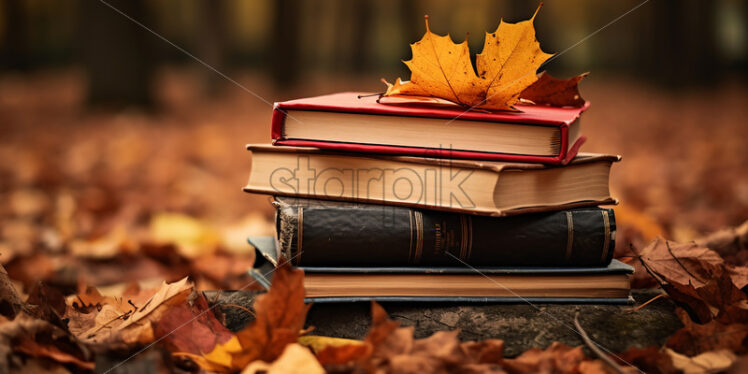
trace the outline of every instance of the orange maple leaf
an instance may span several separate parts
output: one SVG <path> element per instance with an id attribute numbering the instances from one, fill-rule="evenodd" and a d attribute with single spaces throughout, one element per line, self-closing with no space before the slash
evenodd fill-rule
<path id="1" fill-rule="evenodd" d="M 413 58 L 404 62 L 411 71 L 410 81 L 402 81 L 399 77 L 393 85 L 389 84 L 385 96 L 422 96 L 442 98 L 465 107 L 486 109 L 511 110 L 513 105 L 518 101 L 520 93 L 538 79 L 535 73 L 541 64 L 553 56 L 542 51 L 536 38 L 533 23 L 541 4 L 531 19 L 513 24 L 502 21 L 495 32 L 486 34 L 483 51 L 476 56 L 477 75 L 472 65 L 467 40 L 459 44 L 455 44 L 449 35 L 442 36 L 432 33 L 426 16 L 426 32 L 421 40 L 411 45 Z"/>

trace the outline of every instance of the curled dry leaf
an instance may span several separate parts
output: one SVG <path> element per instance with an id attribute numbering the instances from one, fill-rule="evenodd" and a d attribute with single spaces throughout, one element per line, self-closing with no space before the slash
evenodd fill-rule
<path id="1" fill-rule="evenodd" d="M 476 56 L 477 75 L 473 67 L 467 41 L 455 45 L 449 35 L 443 36 L 432 33 L 429 27 L 428 17 L 426 17 L 426 32 L 421 40 L 411 45 L 413 58 L 405 63 L 411 71 L 410 81 L 402 81 L 399 77 L 394 84 L 388 86 L 385 96 L 401 95 L 406 96 L 422 96 L 442 98 L 465 107 L 498 110 L 511 110 L 519 98 L 521 92 L 537 80 L 536 71 L 540 65 L 552 56 L 542 51 L 536 38 L 533 22 L 540 5 L 531 19 L 513 24 L 501 20 L 496 32 L 486 33 L 483 51 Z"/>
<path id="2" fill-rule="evenodd" d="M 674 367 L 686 374 L 718 373 L 727 370 L 737 359 L 734 353 L 727 350 L 722 350 L 706 352 L 693 357 L 689 357 L 685 356 L 666 348 L 666 352 L 671 357 Z"/>
<path id="3" fill-rule="evenodd" d="M 583 107 L 587 102 L 582 98 L 578 88 L 578 83 L 590 73 L 584 73 L 565 80 L 555 78 L 546 72 L 541 72 L 538 76 L 537 80 L 523 91 L 520 95 L 520 99 L 528 100 L 536 104 L 563 107 L 567 106 L 572 107 Z"/>
<path id="4" fill-rule="evenodd" d="M 640 260 L 648 272 L 654 276 L 673 300 L 686 310 L 693 319 L 703 324 L 715 318 L 724 323 L 738 322 L 748 320 L 748 297 L 740 289 L 746 283 L 745 268 L 726 265 L 717 253 L 707 248 L 701 247 L 694 243 L 680 244 L 658 238 L 641 251 Z"/>
<path id="5" fill-rule="evenodd" d="M 684 311 L 678 309 L 678 313 L 684 326 L 669 337 L 665 345 L 675 351 L 688 356 L 694 356 L 705 352 L 718 350 L 727 349 L 736 353 L 745 353 L 748 349 L 748 323 L 736 323 L 726 324 L 716 320 L 713 320 L 705 324 L 698 324 L 693 322 Z"/>
<path id="6" fill-rule="evenodd" d="M 253 307 L 255 311 L 255 320 L 248 326 L 231 337 L 226 342 L 215 345 L 211 350 L 204 354 L 198 354 L 191 352 L 177 352 L 177 356 L 188 357 L 197 363 L 203 369 L 213 371 L 236 371 L 245 368 L 248 364 L 257 360 L 268 362 L 273 362 L 280 356 L 287 345 L 296 342 L 303 327 L 309 306 L 304 303 L 303 270 L 291 269 L 290 264 L 286 263 L 275 271 L 271 288 L 266 294 L 258 296 Z"/>
<path id="7" fill-rule="evenodd" d="M 154 325 L 171 308 L 186 302 L 193 289 L 193 285 L 185 278 L 180 281 L 168 285 L 165 281 L 160 288 L 142 303 L 136 303 L 131 299 L 102 297 L 98 292 L 90 291 L 84 295 L 78 295 L 79 306 L 70 308 L 67 316 L 70 320 L 70 330 L 83 342 L 105 348 L 130 347 L 148 343 L 154 340 Z"/>

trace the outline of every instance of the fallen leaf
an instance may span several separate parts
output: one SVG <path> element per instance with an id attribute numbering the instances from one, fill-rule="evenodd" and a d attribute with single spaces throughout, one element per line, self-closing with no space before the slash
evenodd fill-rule
<path id="1" fill-rule="evenodd" d="M 505 373 L 501 366 L 504 344 L 502 340 L 491 339 L 480 342 L 460 342 L 457 336 L 459 331 L 440 331 L 424 339 L 413 339 L 413 327 L 399 327 L 399 322 L 389 319 L 385 310 L 377 302 L 372 302 L 372 325 L 364 341 L 345 345 L 330 344 L 316 354 L 318 361 L 330 372 L 346 372 L 441 373 L 461 372 L 466 373 Z"/>
<path id="2" fill-rule="evenodd" d="M 305 321 L 307 312 L 310 306 L 304 303 L 303 270 L 293 269 L 285 262 L 274 272 L 273 280 L 270 290 L 265 294 L 258 296 L 253 306 L 255 313 L 255 320 L 244 329 L 238 332 L 225 343 L 215 345 L 212 350 L 202 355 L 198 355 L 188 352 L 178 352 L 174 355 L 193 359 L 202 369 L 216 371 L 234 371 L 244 369 L 249 363 L 259 360 L 267 362 L 273 362 L 280 356 L 287 345 L 297 342 Z"/>
<path id="3" fill-rule="evenodd" d="M 220 233 L 215 230 L 212 226 L 202 221 L 184 214 L 172 213 L 160 213 L 151 218 L 150 229 L 152 238 L 159 243 L 172 243 L 176 245 L 180 254 L 189 258 L 193 258 L 210 252 L 216 249 L 220 243 L 221 238 Z"/>
<path id="4" fill-rule="evenodd" d="M 298 343 L 310 349 L 314 354 L 322 351 L 328 347 L 353 346 L 362 346 L 366 344 L 359 340 L 322 336 L 318 336 L 308 335 L 299 337 Z"/>
<path id="5" fill-rule="evenodd" d="M 122 226 L 118 226 L 106 235 L 90 240 L 74 240 L 69 243 L 70 253 L 75 256 L 83 258 L 100 259 L 110 259 L 116 257 L 120 252 L 127 251 L 133 251 L 136 245 L 129 239 L 127 230 Z"/>
<path id="6" fill-rule="evenodd" d="M 698 246 L 694 243 L 688 243 L 682 244 L 668 241 L 658 237 L 642 250 L 640 254 L 641 260 L 645 262 L 648 268 L 657 274 L 661 275 L 669 282 L 674 282 L 685 285 L 690 284 L 696 287 L 702 286 L 720 270 L 723 260 L 717 253 L 707 248 Z"/>
<path id="7" fill-rule="evenodd" d="M 252 283 L 252 279 L 249 275 L 248 270 L 251 269 L 254 263 L 254 255 L 247 256 L 230 254 L 220 250 L 196 258 L 191 264 L 193 275 L 205 277 L 219 288 L 224 289 L 244 289 L 248 284 Z"/>
<path id="8" fill-rule="evenodd" d="M 677 371 L 673 365 L 672 360 L 668 354 L 659 347 L 651 346 L 653 347 L 640 348 L 632 347 L 622 353 L 609 356 L 622 365 L 633 365 L 646 373 L 656 373 L 667 374 L 676 373 Z"/>
<path id="9" fill-rule="evenodd" d="M 233 333 L 218 321 L 201 292 L 193 292 L 185 303 L 178 304 L 165 311 L 158 320 L 153 321 L 155 337 L 171 352 L 188 352 L 196 354 L 200 354 L 211 351 L 215 345 L 225 343 L 233 337 Z"/>
<path id="10" fill-rule="evenodd" d="M 578 88 L 578 83 L 590 73 L 584 73 L 579 75 L 565 80 L 555 78 L 546 72 L 542 72 L 538 75 L 538 79 L 523 91 L 520 93 L 520 99 L 528 100 L 539 105 L 547 105 L 559 107 L 581 107 L 585 105 L 586 101 L 582 98 Z"/>
<path id="11" fill-rule="evenodd" d="M 126 301 L 125 297 L 113 300 L 104 298 L 97 303 L 104 303 L 101 308 L 86 314 L 81 311 L 71 311 L 68 316 L 71 320 L 71 329 L 81 341 L 105 347 L 130 347 L 151 342 L 155 339 L 154 326 L 171 308 L 187 302 L 187 298 L 194 289 L 193 285 L 185 278 L 180 281 L 169 284 L 163 282 L 162 286 L 149 298 L 140 304 L 135 304 L 132 300 Z M 90 293 L 88 302 L 95 300 L 96 296 Z"/>
<path id="12" fill-rule="evenodd" d="M 297 373 L 322 374 L 326 372 L 310 351 L 306 348 L 298 344 L 294 343 L 287 345 L 280 357 L 275 361 L 269 364 L 263 361 L 256 361 L 247 366 L 242 372 L 242 374 L 256 374 L 261 373 L 274 374 Z"/>
<path id="13" fill-rule="evenodd" d="M 65 364 L 71 364 L 85 370 L 94 370 L 94 362 L 89 350 L 79 343 L 77 339 L 67 331 L 48 322 L 34 317 L 25 313 L 21 313 L 12 321 L 0 324 L 0 347 L 5 347 L 5 352 L 0 348 L 0 372 L 9 372 L 8 354 L 21 354 L 32 357 L 41 357 Z"/>
<path id="14" fill-rule="evenodd" d="M 705 324 L 698 324 L 693 322 L 684 311 L 678 309 L 678 313 L 684 326 L 668 338 L 665 346 L 675 351 L 688 356 L 693 356 L 705 352 L 726 349 L 736 353 L 745 353 L 748 346 L 746 339 L 748 336 L 748 323 L 736 323 L 726 324 L 713 320 Z"/>
<path id="15" fill-rule="evenodd" d="M 696 356 L 692 357 L 685 356 L 666 348 L 665 350 L 671 358 L 675 368 L 681 370 L 684 374 L 699 373 L 719 373 L 729 368 L 736 361 L 737 357 L 731 352 L 727 350 L 722 350 L 706 352 Z"/>
<path id="16" fill-rule="evenodd" d="M 29 311 L 27 304 L 21 299 L 15 287 L 8 276 L 8 274 L 4 267 L 0 264 L 0 315 L 12 319 L 19 313 L 23 311 Z"/>
<path id="17" fill-rule="evenodd" d="M 429 27 L 428 17 L 426 17 L 426 32 L 421 40 L 411 45 L 412 59 L 404 62 L 411 71 L 410 80 L 403 82 L 399 77 L 393 85 L 389 85 L 384 96 L 400 95 L 405 96 L 428 96 L 446 99 L 463 107 L 502 110 L 511 110 L 519 98 L 521 92 L 537 80 L 536 71 L 540 65 L 552 56 L 542 51 L 536 38 L 533 22 L 540 5 L 531 19 L 513 24 L 501 20 L 496 32 L 486 33 L 483 51 L 476 56 L 477 75 L 473 67 L 467 41 L 455 44 L 449 35 L 441 36 L 432 33 Z"/>
<path id="18" fill-rule="evenodd" d="M 542 371 L 567 373 L 573 371 L 580 363 L 586 359 L 581 347 L 570 347 L 554 341 L 549 347 L 544 350 L 539 348 L 533 348 L 524 352 L 514 359 L 506 359 L 504 366 L 509 373 L 521 373 Z"/>
<path id="19" fill-rule="evenodd" d="M 733 227 L 715 232 L 705 237 L 695 240 L 697 244 L 711 249 L 723 256 L 733 256 L 742 251 L 748 250 L 748 221 L 746 221 L 738 227 Z"/>

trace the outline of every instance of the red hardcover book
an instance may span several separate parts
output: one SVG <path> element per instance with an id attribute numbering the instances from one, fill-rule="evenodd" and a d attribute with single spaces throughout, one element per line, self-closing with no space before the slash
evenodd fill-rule
<path id="1" fill-rule="evenodd" d="M 359 93 L 347 92 L 275 103 L 272 121 L 272 137 L 274 145 L 305 146 L 355 152 L 505 161 L 532 162 L 561 165 L 566 164 L 576 155 L 585 138 L 580 132 L 579 118 L 589 105 L 580 108 L 562 108 L 517 104 L 518 111 L 484 112 L 468 111 L 455 107 L 414 104 L 378 103 L 377 97 Z"/>

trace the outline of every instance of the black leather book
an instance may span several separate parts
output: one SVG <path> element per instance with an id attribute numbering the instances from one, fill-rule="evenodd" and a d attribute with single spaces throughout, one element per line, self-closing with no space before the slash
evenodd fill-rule
<path id="1" fill-rule="evenodd" d="M 407 208 L 407 207 L 276 197 L 274 204 L 277 210 L 276 220 L 279 245 L 284 256 L 297 266 L 329 267 L 342 266 L 368 267 L 425 266 L 460 266 L 466 264 L 473 266 L 545 266 L 549 267 L 572 266 L 606 266 L 611 262 L 616 229 L 613 209 L 583 208 L 544 213 L 536 213 L 507 217 L 491 217 Z"/>

